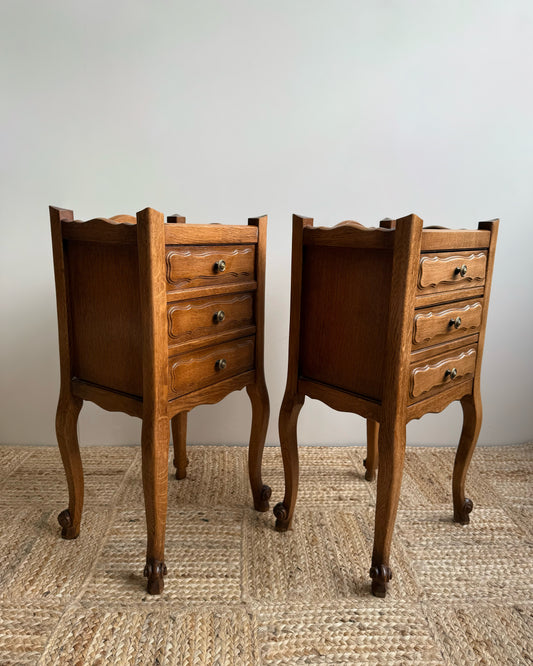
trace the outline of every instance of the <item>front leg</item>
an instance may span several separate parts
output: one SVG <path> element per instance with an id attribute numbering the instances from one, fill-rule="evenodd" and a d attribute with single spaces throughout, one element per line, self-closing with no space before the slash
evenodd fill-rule
<path id="1" fill-rule="evenodd" d="M 465 497 L 464 489 L 466 476 L 479 434 L 482 421 L 482 405 L 479 390 L 475 390 L 474 394 L 465 396 L 461 399 L 461 403 L 463 411 L 463 425 L 454 465 L 452 486 L 454 510 L 454 521 L 463 524 L 468 524 L 470 520 L 469 515 L 473 507 L 472 501 Z"/>
<path id="2" fill-rule="evenodd" d="M 268 393 L 264 379 L 249 385 L 246 388 L 252 406 L 252 422 L 248 454 L 248 461 L 249 477 L 253 496 L 254 506 L 257 511 L 266 512 L 269 507 L 269 500 L 271 496 L 271 488 L 263 484 L 261 472 L 262 458 L 269 418 L 270 410 Z"/>
<path id="3" fill-rule="evenodd" d="M 169 422 L 167 416 L 148 415 L 143 418 L 141 443 L 142 449 L 142 471 L 147 527 L 147 548 L 146 563 L 144 574 L 148 579 L 147 588 L 148 594 L 159 594 L 163 591 L 164 585 L 163 576 L 168 572 L 164 560 L 164 549 L 167 505 L 168 471 Z"/>
<path id="4" fill-rule="evenodd" d="M 75 539 L 79 536 L 81 518 L 83 506 L 84 486 L 83 470 L 77 433 L 78 418 L 83 402 L 80 398 L 73 396 L 70 392 L 61 391 L 56 414 L 56 435 L 67 480 L 69 497 L 69 506 L 58 515 L 58 521 L 62 529 L 61 536 L 65 539 Z"/>
<path id="5" fill-rule="evenodd" d="M 386 597 L 387 583 L 392 579 L 392 571 L 389 565 L 391 544 L 399 500 L 404 464 L 406 440 L 406 420 L 397 419 L 389 423 L 381 423 L 379 435 L 379 455 L 380 465 L 377 484 L 377 491 L 374 544 L 370 574 L 372 581 L 372 593 L 378 597 Z"/>
<path id="6" fill-rule="evenodd" d="M 284 468 L 285 484 L 285 493 L 283 502 L 277 504 L 273 510 L 276 517 L 276 530 L 285 531 L 290 528 L 298 491 L 299 471 L 297 436 L 297 423 L 299 414 L 305 399 L 304 395 L 286 393 L 283 400 L 279 417 L 279 434 Z"/>

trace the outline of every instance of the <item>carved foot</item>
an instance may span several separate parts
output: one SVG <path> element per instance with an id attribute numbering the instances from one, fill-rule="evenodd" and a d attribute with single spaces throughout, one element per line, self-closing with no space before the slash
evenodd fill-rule
<path id="1" fill-rule="evenodd" d="M 288 518 L 288 509 L 282 501 L 274 506 L 273 512 L 277 520 L 276 519 L 275 529 L 280 532 L 287 531 L 290 527 L 290 521 Z"/>
<path id="2" fill-rule="evenodd" d="M 61 536 L 65 539 L 76 539 L 79 535 L 79 526 L 73 526 L 71 515 L 68 509 L 64 509 L 58 516 L 58 520 L 59 524 L 62 528 Z"/>
<path id="3" fill-rule="evenodd" d="M 472 511 L 473 507 L 473 501 L 466 497 L 461 507 L 457 508 L 454 507 L 454 521 L 464 525 L 469 523 L 470 519 L 469 515 Z"/>
<path id="4" fill-rule="evenodd" d="M 392 570 L 387 565 L 381 565 L 379 566 L 372 566 L 369 572 L 369 574 L 372 579 L 372 594 L 377 597 L 383 598 L 386 596 L 387 584 L 392 578 Z"/>
<path id="5" fill-rule="evenodd" d="M 264 512 L 268 511 L 269 507 L 269 500 L 272 493 L 271 488 L 267 485 L 263 485 L 261 491 L 260 496 L 258 501 L 254 502 L 254 509 L 260 512 Z"/>
<path id="6" fill-rule="evenodd" d="M 146 564 L 144 571 L 144 577 L 148 578 L 147 587 L 147 592 L 152 595 L 161 594 L 164 588 L 164 581 L 163 576 L 167 575 L 167 568 L 165 563 L 155 559 L 150 559 Z"/>
<path id="7" fill-rule="evenodd" d="M 375 470 L 369 469 L 367 466 L 367 461 L 366 457 L 363 461 L 363 465 L 367 471 L 366 471 L 365 475 L 365 479 L 370 482 L 374 481 L 375 477 Z"/>

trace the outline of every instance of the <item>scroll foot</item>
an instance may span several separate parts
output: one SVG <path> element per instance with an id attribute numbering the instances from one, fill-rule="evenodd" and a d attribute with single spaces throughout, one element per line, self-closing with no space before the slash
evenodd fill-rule
<path id="1" fill-rule="evenodd" d="M 387 565 L 381 565 L 379 566 L 372 566 L 369 572 L 369 574 L 372 579 L 372 594 L 377 597 L 382 598 L 386 597 L 387 584 L 392 578 L 392 570 Z"/>
<path id="2" fill-rule="evenodd" d="M 167 568 L 164 562 L 154 559 L 150 559 L 147 563 L 144 569 L 144 577 L 148 578 L 147 587 L 147 592 L 152 595 L 160 595 L 164 588 L 164 581 L 163 576 L 167 575 Z"/>
<path id="3" fill-rule="evenodd" d="M 73 525 L 71 515 L 69 509 L 64 509 L 58 516 L 58 520 L 59 524 L 62 528 L 61 537 L 68 540 L 77 538 L 79 535 L 79 525 L 77 526 Z"/>
<path id="4" fill-rule="evenodd" d="M 255 502 L 254 509 L 260 512 L 264 512 L 268 511 L 269 507 L 269 500 L 272 493 L 271 488 L 267 485 L 263 485 L 261 491 L 259 501 Z"/>
<path id="5" fill-rule="evenodd" d="M 288 509 L 282 501 L 274 507 L 273 512 L 277 520 L 276 519 L 275 529 L 280 532 L 287 531 L 290 527 L 290 522 L 288 518 Z"/>
<path id="6" fill-rule="evenodd" d="M 469 514 L 472 512 L 473 506 L 473 501 L 466 497 L 462 505 L 454 510 L 454 521 L 463 525 L 469 524 L 470 520 Z"/>

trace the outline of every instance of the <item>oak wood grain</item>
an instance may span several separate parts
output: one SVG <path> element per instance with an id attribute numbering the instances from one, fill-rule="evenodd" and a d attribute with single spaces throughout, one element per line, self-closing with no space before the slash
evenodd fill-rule
<path id="1" fill-rule="evenodd" d="M 206 245 L 210 244 L 223 245 L 248 244 L 256 244 L 258 241 L 258 232 L 256 227 L 245 225 L 239 225 L 191 224 L 187 224 L 183 226 L 176 227 L 168 223 L 165 227 L 165 243 L 170 246 L 175 245 Z M 181 216 L 176 216 L 185 222 L 185 218 Z"/>
<path id="2" fill-rule="evenodd" d="M 182 300 L 186 300 L 211 297 L 225 295 L 233 293 L 252 292 L 256 291 L 257 287 L 257 281 L 253 280 L 245 280 L 232 283 L 222 283 L 205 286 L 189 288 L 187 287 L 167 290 L 167 302 L 176 302 Z"/>

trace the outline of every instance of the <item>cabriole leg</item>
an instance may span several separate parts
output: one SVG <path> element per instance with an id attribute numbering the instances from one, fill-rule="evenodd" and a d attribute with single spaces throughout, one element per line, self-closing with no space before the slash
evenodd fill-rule
<path id="1" fill-rule="evenodd" d="M 56 435 L 67 480 L 69 496 L 69 506 L 58 515 L 58 521 L 62 529 L 61 536 L 65 539 L 75 539 L 79 536 L 81 518 L 83 506 L 84 484 L 83 471 L 77 433 L 78 418 L 83 402 L 80 398 L 74 396 L 69 392 L 61 392 L 56 413 Z"/>
<path id="2" fill-rule="evenodd" d="M 374 481 L 375 475 L 378 465 L 378 449 L 379 427 L 379 423 L 371 419 L 367 419 L 367 456 L 363 463 L 366 469 L 365 478 L 368 481 Z"/>
<path id="3" fill-rule="evenodd" d="M 263 452 L 268 424 L 270 410 L 268 394 L 264 380 L 247 386 L 246 389 L 251 402 L 252 410 L 252 422 L 248 453 L 248 468 L 254 506 L 257 511 L 266 512 L 269 507 L 269 500 L 271 496 L 271 488 L 262 482 L 261 468 Z"/>
<path id="4" fill-rule="evenodd" d="M 479 391 L 475 391 L 473 395 L 464 396 L 461 400 L 463 412 L 463 425 L 454 465 L 452 488 L 453 492 L 454 521 L 463 524 L 469 524 L 469 515 L 473 507 L 472 501 L 465 497 L 464 489 L 466 476 L 479 434 L 482 421 L 482 405 Z"/>
<path id="5" fill-rule="evenodd" d="M 283 502 L 277 504 L 273 510 L 276 517 L 276 530 L 285 531 L 290 528 L 298 491 L 299 469 L 297 437 L 297 425 L 298 417 L 306 396 L 296 394 L 286 395 L 283 400 L 279 417 L 279 434 L 284 468 L 285 484 L 285 493 Z"/>
<path id="6" fill-rule="evenodd" d="M 173 463 L 176 470 L 176 479 L 182 479 L 186 478 L 186 468 L 188 464 L 188 460 L 186 452 L 187 416 L 187 412 L 182 412 L 175 415 L 171 420 L 171 424 L 174 453 L 174 459 Z"/>
<path id="7" fill-rule="evenodd" d="M 147 588 L 148 594 L 159 594 L 163 591 L 164 585 L 163 577 L 168 572 L 164 560 L 164 549 L 167 505 L 169 425 L 168 417 L 156 417 L 148 416 L 143 419 L 141 444 L 142 448 L 142 471 L 147 527 L 147 548 L 146 563 L 144 574 L 148 579 Z"/>
<path id="8" fill-rule="evenodd" d="M 379 455 L 380 465 L 377 484 L 377 491 L 374 544 L 370 574 L 372 581 L 372 593 L 378 597 L 386 597 L 387 583 L 392 579 L 392 571 L 389 565 L 391 544 L 399 500 L 405 455 L 406 435 L 406 422 L 397 422 L 396 426 L 385 424 L 381 424 L 379 435 Z"/>

